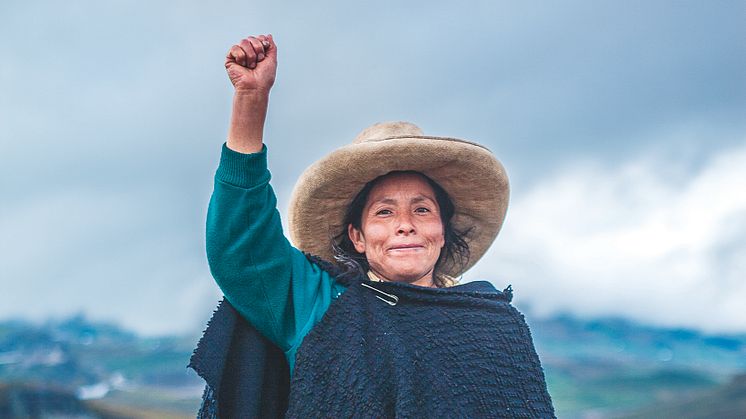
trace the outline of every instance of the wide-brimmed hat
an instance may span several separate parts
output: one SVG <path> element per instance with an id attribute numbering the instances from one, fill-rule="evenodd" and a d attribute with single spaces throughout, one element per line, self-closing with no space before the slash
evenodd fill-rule
<path id="1" fill-rule="evenodd" d="M 442 187 L 452 200 L 455 208 L 452 224 L 456 230 L 469 232 L 466 238 L 470 253 L 469 261 L 464 267 L 444 267 L 444 273 L 453 277 L 459 277 L 482 257 L 496 237 L 504 221 L 509 199 L 509 183 L 504 167 L 487 148 L 476 143 L 456 138 L 427 136 L 416 125 L 406 122 L 389 122 L 376 124 L 363 130 L 350 145 L 341 147 L 308 167 L 296 183 L 289 205 L 289 233 L 293 244 L 301 250 L 333 262 L 332 240 L 348 228 L 343 223 L 347 208 L 359 192 L 369 181 L 393 171 L 415 171 L 423 173 Z"/>

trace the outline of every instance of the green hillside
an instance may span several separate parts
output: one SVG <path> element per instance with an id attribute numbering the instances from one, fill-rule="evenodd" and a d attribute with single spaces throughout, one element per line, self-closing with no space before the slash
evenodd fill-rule
<path id="1" fill-rule="evenodd" d="M 615 318 L 584 320 L 569 316 L 557 316 L 545 319 L 528 318 L 535 344 L 545 370 L 548 386 L 559 416 L 570 418 L 592 417 L 597 418 L 615 417 L 622 413 L 673 401 L 680 402 L 699 397 L 708 397 L 709 392 L 726 385 L 733 376 L 746 371 L 746 336 L 714 336 L 691 330 L 660 328 L 637 324 L 628 320 Z"/>
<path id="2" fill-rule="evenodd" d="M 46 386 L 12 383 L 1 383 L 0 388 L 0 418 L 75 418 L 98 419 L 182 419 L 194 417 L 194 414 L 182 414 L 167 410 L 120 405 L 99 401 L 81 401 L 72 393 L 62 388 Z"/>
<path id="3" fill-rule="evenodd" d="M 622 419 L 649 419 L 666 418 L 689 419 L 730 418 L 736 419 L 746 418 L 746 373 L 734 377 L 730 382 L 711 390 L 702 392 L 690 397 L 676 397 L 672 400 L 665 402 L 657 403 L 653 406 L 618 416 Z"/>

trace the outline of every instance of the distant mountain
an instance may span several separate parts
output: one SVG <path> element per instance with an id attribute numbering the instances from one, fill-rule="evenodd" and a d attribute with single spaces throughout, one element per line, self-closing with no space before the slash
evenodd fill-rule
<path id="1" fill-rule="evenodd" d="M 36 387 L 17 384 L 0 384 L 0 418 L 22 418 L 55 417 L 78 418 L 102 418 L 106 417 L 92 410 L 72 394 L 60 389 Z"/>
<path id="2" fill-rule="evenodd" d="M 111 406 L 97 402 L 80 400 L 73 394 L 63 389 L 48 386 L 21 384 L 0 384 L 0 418 L 55 418 L 78 419 L 182 419 L 194 417 L 192 414 L 181 414 L 169 411 L 149 409 L 130 406 Z"/>
<path id="3" fill-rule="evenodd" d="M 619 416 L 625 419 L 643 419 L 666 418 L 689 419 L 731 418 L 736 419 L 746 418 L 746 374 L 736 375 L 730 382 L 713 389 L 702 393 L 685 400 L 677 400 L 658 403 L 654 406 L 642 409 L 636 412 Z"/>
<path id="4" fill-rule="evenodd" d="M 560 315 L 545 319 L 537 319 L 529 318 L 530 325 L 538 351 L 554 356 L 569 357 L 577 359 L 612 359 L 616 362 L 632 364 L 638 367 L 658 367 L 663 366 L 699 369 L 728 376 L 738 371 L 746 370 L 746 335 L 710 335 L 688 329 L 669 329 L 644 325 L 620 318 L 607 318 L 584 320 L 568 315 Z"/>
<path id="5" fill-rule="evenodd" d="M 160 411 L 158 417 L 168 412 L 193 415 L 197 410 L 203 386 L 202 380 L 186 367 L 195 342 L 193 338 L 177 337 L 142 338 L 115 325 L 89 322 L 80 315 L 66 320 L 38 325 L 21 321 L 0 322 L 0 383 L 14 383 L 8 389 L 17 389 L 19 384 L 25 385 L 18 394 L 29 394 L 29 388 L 48 394 L 48 389 L 54 388 L 53 394 L 69 394 L 80 400 L 101 399 L 109 407 L 121 407 L 128 411 L 142 409 Z"/>
<path id="6" fill-rule="evenodd" d="M 529 319 L 530 328 L 545 371 L 550 392 L 560 417 L 596 418 L 615 417 L 645 406 L 670 402 L 675 404 L 699 397 L 706 397 L 739 373 L 746 372 L 746 335 L 709 335 L 694 330 L 657 328 L 618 318 L 583 320 L 567 314 L 544 319 Z"/>
<path id="7" fill-rule="evenodd" d="M 529 316 L 528 320 L 536 346 L 544 367 L 550 392 L 559 416 L 563 418 L 606 418 L 634 415 L 646 418 L 646 405 L 665 406 L 673 413 L 690 406 L 702 406 L 706 400 L 720 400 L 724 408 L 738 409 L 746 397 L 740 390 L 743 379 L 732 378 L 746 371 L 746 335 L 709 335 L 693 330 L 657 328 L 615 318 L 585 320 L 565 315 L 542 319 Z M 80 315 L 65 320 L 37 325 L 22 321 L 0 322 L 0 383 L 5 382 L 0 399 L 0 408 L 7 408 L 7 394 L 14 394 L 15 400 L 55 400 L 62 393 L 80 402 L 59 402 L 73 409 L 94 409 L 95 417 L 192 417 L 199 405 L 203 381 L 186 367 L 197 338 L 170 336 L 145 339 L 112 324 L 90 322 Z M 21 396 L 44 390 L 46 399 Z"/>

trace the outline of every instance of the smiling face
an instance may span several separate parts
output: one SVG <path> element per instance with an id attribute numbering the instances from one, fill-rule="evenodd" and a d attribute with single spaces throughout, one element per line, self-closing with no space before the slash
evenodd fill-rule
<path id="1" fill-rule="evenodd" d="M 415 173 L 395 173 L 381 178 L 370 191 L 361 216 L 360 230 L 349 224 L 348 229 L 349 237 L 356 250 L 365 255 L 371 270 L 382 279 L 398 282 L 404 282 L 422 286 L 433 286 L 433 271 L 444 244 L 444 233 L 440 210 L 433 189 L 424 177 Z"/>

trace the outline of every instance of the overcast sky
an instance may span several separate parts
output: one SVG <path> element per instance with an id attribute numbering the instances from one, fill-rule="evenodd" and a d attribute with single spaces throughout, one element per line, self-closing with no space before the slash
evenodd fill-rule
<path id="1" fill-rule="evenodd" d="M 693 327 L 714 332 L 746 332 L 746 30 L 744 1 L 508 2 L 327 2 L 178 2 L 84 1 L 52 2 L 10 0 L 0 3 L 0 318 L 21 317 L 39 319 L 82 312 L 95 319 L 114 320 L 145 334 L 195 332 L 202 329 L 220 295 L 209 274 L 204 253 L 204 220 L 221 145 L 226 135 L 232 89 L 222 66 L 227 48 L 249 34 L 272 33 L 278 45 L 279 66 L 266 129 L 273 181 L 283 215 L 293 184 L 304 168 L 376 121 L 410 120 L 429 134 L 458 137 L 486 144 L 502 161 L 511 177 L 512 197 L 504 229 L 488 254 L 464 279 L 488 279 L 500 288 L 513 284 L 517 304 L 536 316 L 566 311 L 585 316 L 620 315 L 655 324 Z"/>

